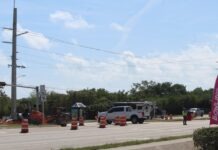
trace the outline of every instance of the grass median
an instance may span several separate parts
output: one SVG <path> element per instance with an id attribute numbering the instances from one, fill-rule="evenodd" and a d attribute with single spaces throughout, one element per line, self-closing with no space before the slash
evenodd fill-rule
<path id="1" fill-rule="evenodd" d="M 165 137 L 157 139 L 141 140 L 137 140 L 124 142 L 118 143 L 105 144 L 96 146 L 92 146 L 77 148 L 63 148 L 60 150 L 96 150 L 105 149 L 121 147 L 126 146 L 130 146 L 144 144 L 156 142 L 166 141 L 179 139 L 188 138 L 192 137 L 193 135 L 191 134 L 189 135 L 175 136 Z"/>

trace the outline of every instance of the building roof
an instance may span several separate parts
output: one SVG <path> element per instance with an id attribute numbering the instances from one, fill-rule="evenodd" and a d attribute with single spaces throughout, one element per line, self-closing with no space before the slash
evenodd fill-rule
<path id="1" fill-rule="evenodd" d="M 74 108 L 87 108 L 85 107 L 87 106 L 82 103 L 76 103 L 71 107 Z"/>

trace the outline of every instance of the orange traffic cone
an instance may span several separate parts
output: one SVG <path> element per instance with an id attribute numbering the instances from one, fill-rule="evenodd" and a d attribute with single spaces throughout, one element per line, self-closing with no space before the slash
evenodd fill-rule
<path id="1" fill-rule="evenodd" d="M 104 116 L 100 117 L 100 123 L 99 128 L 105 128 L 107 123 L 106 118 L 107 117 L 102 117 Z"/>
<path id="2" fill-rule="evenodd" d="M 71 125 L 71 130 L 77 130 L 78 128 L 78 126 L 77 123 L 78 125 L 77 120 L 76 118 L 72 118 Z"/>
<path id="3" fill-rule="evenodd" d="M 79 119 L 79 126 L 84 126 L 84 119 L 85 118 L 81 117 Z"/>
<path id="4" fill-rule="evenodd" d="M 115 125 L 120 125 L 120 117 L 118 116 L 116 116 L 114 122 Z"/>
<path id="5" fill-rule="evenodd" d="M 28 119 L 23 119 L 21 125 L 21 133 L 28 133 L 29 131 L 28 126 L 29 128 Z"/>
<path id="6" fill-rule="evenodd" d="M 126 124 L 126 116 L 121 116 L 120 119 L 120 126 L 125 126 Z"/>

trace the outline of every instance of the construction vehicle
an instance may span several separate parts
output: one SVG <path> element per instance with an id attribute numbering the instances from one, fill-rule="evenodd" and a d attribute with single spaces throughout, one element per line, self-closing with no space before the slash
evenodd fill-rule
<path id="1" fill-rule="evenodd" d="M 70 123 L 71 118 L 70 115 L 71 114 L 65 111 L 67 110 L 63 107 L 57 107 L 54 112 L 53 115 L 49 116 L 46 117 L 47 122 L 50 123 L 54 123 L 62 126 L 66 126 L 69 121 Z"/>
<path id="2" fill-rule="evenodd" d="M 35 124 L 42 124 L 43 120 L 43 113 L 39 111 L 34 110 L 33 109 L 29 115 L 29 118 L 28 118 L 30 122 L 30 123 Z"/>
<path id="3" fill-rule="evenodd" d="M 52 114 L 53 115 L 45 116 L 44 117 L 44 123 L 50 123 L 57 124 L 62 126 L 66 126 L 67 124 L 70 120 L 70 113 L 67 113 L 65 108 L 63 107 L 58 107 L 56 108 L 55 108 Z M 43 117 L 43 113 L 39 111 L 33 110 L 32 110 L 29 116 L 29 119 L 31 123 L 36 124 L 42 124 Z"/>

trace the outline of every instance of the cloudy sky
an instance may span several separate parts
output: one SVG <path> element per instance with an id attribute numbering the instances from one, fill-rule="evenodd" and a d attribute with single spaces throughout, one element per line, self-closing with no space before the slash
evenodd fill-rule
<path id="1" fill-rule="evenodd" d="M 28 30 L 29 33 L 18 37 L 17 50 L 18 65 L 24 65 L 27 69 L 17 69 L 17 76 L 18 84 L 35 86 L 45 84 L 49 92 L 51 90 L 63 93 L 67 90 L 78 90 L 86 88 L 104 88 L 109 91 L 128 90 L 131 88 L 132 84 L 144 80 L 152 80 L 158 82 L 168 82 L 184 84 L 189 91 L 199 86 L 205 89 L 214 87 L 214 82 L 217 75 L 218 62 L 218 12 L 217 8 L 218 4 L 218 0 L 183 0 L 181 1 L 169 0 L 69 0 L 55 1 L 49 0 L 17 0 L 16 5 L 18 12 L 18 34 Z M 0 0 L 0 41 L 11 41 L 11 31 L 1 29 L 12 26 L 13 0 Z M 11 68 L 8 68 L 8 64 L 11 64 L 11 45 L 0 43 L 0 80 L 9 83 L 11 82 Z M 18 88 L 18 98 L 27 96 L 33 91 Z M 6 86 L 5 90 L 10 97 L 10 88 Z"/>

